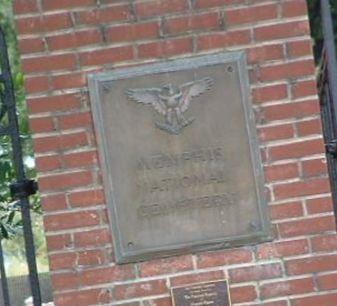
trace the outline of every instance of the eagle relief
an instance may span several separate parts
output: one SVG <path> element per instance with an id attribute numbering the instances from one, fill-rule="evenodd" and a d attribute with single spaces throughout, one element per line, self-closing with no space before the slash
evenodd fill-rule
<path id="1" fill-rule="evenodd" d="M 188 109 L 193 98 L 197 97 L 210 90 L 214 83 L 213 79 L 209 77 L 208 77 L 186 83 L 178 87 L 171 83 L 163 85 L 161 88 L 135 88 L 126 90 L 125 94 L 130 100 L 147 105 L 151 105 L 157 112 L 165 117 L 165 122 L 160 122 L 156 121 L 155 126 L 160 129 L 171 134 L 178 135 L 183 129 L 191 124 L 196 119 L 192 117 L 187 118 L 183 115 Z"/>

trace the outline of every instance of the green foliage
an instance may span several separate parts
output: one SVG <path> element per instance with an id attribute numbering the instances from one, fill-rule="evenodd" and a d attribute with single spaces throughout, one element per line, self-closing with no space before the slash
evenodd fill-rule
<path id="1" fill-rule="evenodd" d="M 321 22 L 321 13 L 319 9 L 319 4 L 320 0 L 307 0 L 309 12 L 309 16 L 311 29 L 311 36 L 313 37 L 314 47 L 314 51 L 316 60 L 318 61 L 321 53 L 323 42 L 323 32 Z M 335 44 L 337 49 L 337 1 L 335 0 L 330 1 L 332 14 L 333 24 L 335 36 Z"/>

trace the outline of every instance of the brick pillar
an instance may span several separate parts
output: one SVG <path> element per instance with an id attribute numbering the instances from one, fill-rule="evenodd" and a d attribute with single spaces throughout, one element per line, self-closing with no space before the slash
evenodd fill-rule
<path id="1" fill-rule="evenodd" d="M 55 302 L 57 306 L 74 305 L 171 305 L 169 288 L 174 286 L 229 277 L 233 304 L 245 306 L 330 306 L 337 305 L 337 239 L 325 160 L 314 68 L 306 4 L 304 0 L 42 0 L 14 0 L 14 7 L 23 67 L 26 78 L 26 91 L 38 171 Z M 275 234 L 274 242 L 227 250 L 186 255 L 134 264 L 115 265 L 111 235 L 104 196 L 88 94 L 86 75 L 90 72 L 99 71 L 173 58 L 221 51 L 244 50 L 247 54 L 252 94 L 261 149 L 265 167 L 266 185 L 270 195 L 269 209 Z"/>

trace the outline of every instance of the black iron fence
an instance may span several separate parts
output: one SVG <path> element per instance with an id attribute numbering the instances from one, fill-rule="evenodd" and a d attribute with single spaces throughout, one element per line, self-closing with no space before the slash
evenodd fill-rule
<path id="1" fill-rule="evenodd" d="M 8 277 L 7 281 L 9 290 L 10 304 L 12 306 L 22 306 L 30 303 L 26 302 L 31 300 L 31 292 L 29 282 L 29 277 L 26 275 L 22 275 L 20 276 Z M 40 286 L 42 299 L 43 303 L 47 303 L 53 300 L 52 291 L 49 272 L 45 273 L 39 274 Z M 0 301 L 5 300 L 0 290 Z"/>
<path id="2" fill-rule="evenodd" d="M 320 61 L 319 88 L 319 92 L 321 108 L 321 112 L 323 125 L 323 131 L 326 148 L 329 173 L 334 204 L 335 216 L 337 216 L 337 65 L 335 43 L 335 34 L 333 28 L 333 22 L 331 12 L 331 5 L 329 0 L 321 0 L 317 8 L 321 15 L 323 34 L 323 43 L 320 50 Z"/>
<path id="3" fill-rule="evenodd" d="M 12 198 L 16 200 L 22 215 L 22 223 L 24 235 L 25 249 L 29 273 L 29 283 L 34 306 L 41 306 L 41 296 L 38 276 L 36 262 L 34 243 L 31 220 L 29 196 L 35 193 L 37 189 L 37 184 L 32 180 L 27 179 L 25 172 L 20 137 L 20 133 L 13 85 L 6 43 L 4 33 L 0 27 L 0 83 L 1 87 L 0 94 L 0 137 L 9 137 L 11 142 L 12 149 L 13 163 L 17 180 L 10 185 L 10 190 Z M 11 306 L 10 296 L 8 286 L 8 281 L 5 270 L 2 246 L 0 242 L 0 264 L 1 282 L 3 301 L 3 306 Z"/>

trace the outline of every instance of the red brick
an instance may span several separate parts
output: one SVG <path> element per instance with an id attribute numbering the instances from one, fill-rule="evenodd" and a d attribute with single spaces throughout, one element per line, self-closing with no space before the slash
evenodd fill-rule
<path id="1" fill-rule="evenodd" d="M 54 31 L 69 28 L 73 25 L 72 24 L 71 19 L 69 13 L 58 13 L 56 14 L 45 15 L 42 17 L 28 17 L 17 19 L 16 23 L 18 32 L 21 34 L 28 34 L 41 33 L 50 31 Z"/>
<path id="2" fill-rule="evenodd" d="M 284 1 L 282 4 L 282 16 L 287 18 L 290 17 L 303 16 L 307 16 L 308 13 L 307 8 L 306 1 L 304 0 L 287 0 L 289 1 Z"/>
<path id="3" fill-rule="evenodd" d="M 317 93 L 317 89 L 316 87 L 317 85 L 315 80 L 308 80 L 304 81 L 298 81 L 295 83 L 293 85 L 291 89 L 292 91 L 292 95 L 294 98 L 298 98 L 307 96 L 316 95 Z"/>
<path id="4" fill-rule="evenodd" d="M 110 22 L 123 21 L 130 19 L 129 5 L 118 5 L 110 7 L 105 7 L 100 9 L 88 10 L 82 11 L 75 14 L 76 23 L 83 24 L 102 24 Z"/>
<path id="5" fill-rule="evenodd" d="M 79 133 L 65 134 L 60 136 L 59 139 L 59 149 L 61 150 L 72 149 L 84 146 L 88 144 L 88 138 L 86 132 L 77 132 Z"/>
<path id="6" fill-rule="evenodd" d="M 274 60 L 283 59 L 284 57 L 283 47 L 282 44 L 276 44 L 274 45 L 270 45 L 262 46 L 251 48 L 247 50 L 247 59 L 248 63 L 252 64 L 265 62 L 267 61 Z"/>
<path id="7" fill-rule="evenodd" d="M 105 245 L 111 243 L 111 239 L 110 228 L 103 228 L 105 229 L 100 229 L 88 231 L 85 231 L 74 233 L 74 243 L 76 247 L 93 247 Z"/>
<path id="8" fill-rule="evenodd" d="M 310 34 L 310 29 L 308 21 L 295 21 L 293 22 L 283 22 L 279 24 L 274 24 L 255 28 L 254 31 L 256 41 L 263 41 L 281 39 L 293 37 L 302 36 Z"/>
<path id="9" fill-rule="evenodd" d="M 63 12 L 65 13 L 62 13 L 43 15 L 43 28 L 38 30 L 40 31 L 38 32 L 45 31 L 45 32 L 59 30 L 72 27 L 73 25 L 71 18 L 69 13 Z"/>
<path id="10" fill-rule="evenodd" d="M 250 30 L 233 30 L 225 32 L 217 33 L 211 33 L 203 35 L 197 37 L 197 46 L 198 50 L 204 50 L 217 48 L 221 48 L 236 45 L 234 46 L 249 44 L 251 40 Z"/>
<path id="11" fill-rule="evenodd" d="M 50 137 L 42 137 L 34 139 L 34 143 L 33 144 L 35 152 L 40 153 L 48 152 L 51 151 L 55 151 L 60 149 L 60 138 L 56 136 L 52 136 Z"/>
<path id="12" fill-rule="evenodd" d="M 25 73 L 44 72 L 54 71 L 61 70 L 70 70 L 75 69 L 76 65 L 76 58 L 75 54 L 64 54 L 60 55 L 47 55 L 36 57 L 30 58 L 26 58 L 22 60 L 22 68 Z"/>
<path id="13" fill-rule="evenodd" d="M 114 288 L 114 296 L 116 300 L 130 299 L 134 298 L 138 298 L 146 296 L 156 295 L 168 293 L 168 290 L 166 286 L 166 281 L 164 280 L 152 280 L 154 281 L 150 281 L 130 284 L 122 285 L 116 285 Z"/>
<path id="14" fill-rule="evenodd" d="M 287 203 L 283 204 L 275 205 L 270 206 L 270 210 L 269 208 L 271 218 L 274 220 L 292 218 L 303 216 L 303 210 L 301 202 L 290 202 L 292 203 Z"/>
<path id="15" fill-rule="evenodd" d="M 224 278 L 224 273 L 221 269 L 217 271 L 203 272 L 196 272 L 192 274 L 183 275 L 177 276 L 170 278 L 170 283 L 172 287 L 176 287 L 180 286 L 193 284 L 212 281 L 213 280 L 223 280 Z"/>
<path id="16" fill-rule="evenodd" d="M 265 265 L 252 266 L 240 268 L 230 269 L 229 272 L 229 279 L 230 279 L 232 283 L 242 282 L 255 281 L 266 279 L 270 279 L 280 277 L 282 274 L 282 268 L 280 264 L 263 264 Z"/>
<path id="17" fill-rule="evenodd" d="M 37 133 L 50 132 L 55 130 L 54 122 L 52 117 L 38 117 L 34 118 L 31 118 L 29 123 L 30 129 L 32 132 Z"/>
<path id="18" fill-rule="evenodd" d="M 308 200 L 307 199 L 306 204 L 307 210 L 309 214 L 315 214 L 320 213 L 329 212 L 333 211 L 333 205 L 332 201 L 330 197 L 326 198 L 320 198 Z"/>
<path id="19" fill-rule="evenodd" d="M 42 6 L 45 11 L 54 10 L 65 9 L 67 10 L 78 7 L 93 6 L 96 4 L 96 0 L 70 0 L 72 1 L 66 0 L 56 0 L 58 1 L 52 0 L 43 0 L 42 2 Z"/>
<path id="20" fill-rule="evenodd" d="M 241 263 L 247 263 L 252 261 L 252 252 L 248 250 L 240 249 L 233 249 L 235 250 L 230 250 L 201 254 L 198 256 L 198 260 L 197 262 L 198 268 L 204 268 L 216 266 L 229 265 Z"/>
<path id="21" fill-rule="evenodd" d="M 44 152 L 55 151 L 63 151 L 68 149 L 72 149 L 84 146 L 88 144 L 88 140 L 86 132 L 80 132 L 78 133 L 67 134 L 60 136 L 41 137 L 34 139 L 34 147 L 35 151 L 40 153 Z"/>
<path id="22" fill-rule="evenodd" d="M 40 173 L 41 172 L 45 172 L 54 170 L 62 168 L 61 159 L 58 155 L 49 155 L 47 156 L 40 156 L 36 158 L 36 166 Z"/>
<path id="23" fill-rule="evenodd" d="M 67 111 L 79 108 L 80 104 L 81 96 L 78 94 L 69 94 L 65 95 L 61 95 L 37 98 L 33 98 L 28 100 L 28 106 L 30 113 L 56 112 L 57 111 Z"/>
<path id="24" fill-rule="evenodd" d="M 322 252 L 333 251 L 337 250 L 337 236 L 336 234 L 332 234 L 330 235 L 322 235 L 315 237 L 314 236 L 311 240 L 313 252 Z"/>
<path id="25" fill-rule="evenodd" d="M 293 138 L 295 135 L 294 129 L 292 124 L 287 124 L 283 125 L 274 126 L 266 127 L 262 127 L 258 129 L 259 135 L 260 140 L 263 142 L 276 140 L 287 139 Z"/>
<path id="26" fill-rule="evenodd" d="M 52 215 L 46 215 L 44 218 L 44 223 L 46 231 L 58 231 L 67 229 L 71 229 L 84 227 L 97 225 L 100 223 L 100 219 L 99 215 L 97 211 L 82 211 L 80 212 L 75 212 L 63 213 Z"/>
<path id="27" fill-rule="evenodd" d="M 324 256 L 316 256 L 307 258 L 297 259 L 286 261 L 285 265 L 288 275 L 298 275 L 303 274 L 316 273 L 325 271 L 336 270 L 337 268 L 337 255 L 326 255 Z"/>
<path id="28" fill-rule="evenodd" d="M 226 5 L 236 4 L 240 4 L 245 2 L 245 0 L 196 0 L 194 4 L 195 8 L 200 9 L 208 8 L 213 7 L 221 6 Z"/>
<path id="29" fill-rule="evenodd" d="M 278 85 L 273 85 L 255 88 L 253 90 L 253 102 L 256 103 L 270 102 L 273 101 L 282 100 L 288 98 L 287 88 L 287 84 L 276 84 Z"/>
<path id="30" fill-rule="evenodd" d="M 18 45 L 20 53 L 23 54 L 39 52 L 41 52 L 45 51 L 44 40 L 43 42 L 42 38 L 25 38 L 27 39 L 22 39 L 18 40 Z"/>
<path id="31" fill-rule="evenodd" d="M 98 205 L 104 203 L 104 194 L 102 190 L 87 190 L 85 191 L 80 191 L 72 193 L 71 192 L 68 196 L 69 202 L 72 207 L 78 207 L 93 206 Z"/>
<path id="32" fill-rule="evenodd" d="M 92 285 L 103 283 L 109 283 L 113 281 L 123 281 L 135 278 L 133 267 L 132 265 L 124 265 L 122 266 L 117 266 L 101 268 L 82 271 L 80 274 L 82 284 L 87 286 Z"/>
<path id="33" fill-rule="evenodd" d="M 265 299 L 292 295 L 299 294 L 314 292 L 315 288 L 314 287 L 314 283 L 312 278 L 306 278 L 302 279 L 289 280 L 287 281 L 272 282 L 265 284 L 260 287 L 260 293 L 262 298 Z"/>
<path id="34" fill-rule="evenodd" d="M 283 199 L 313 195 L 330 192 L 330 187 L 328 179 L 320 179 L 318 178 L 300 182 L 296 182 L 276 185 L 273 187 L 274 191 L 275 199 L 279 200 Z"/>
<path id="35" fill-rule="evenodd" d="M 159 36 L 159 22 L 147 22 L 149 23 L 126 24 L 109 27 L 106 32 L 107 37 L 111 42 L 134 41 L 158 38 Z"/>
<path id="36" fill-rule="evenodd" d="M 51 279 L 52 285 L 54 290 L 58 291 L 61 290 L 74 289 L 79 287 L 80 285 L 80 281 L 77 274 L 73 272 L 62 272 L 64 273 L 52 274 L 51 275 Z"/>
<path id="37" fill-rule="evenodd" d="M 319 105 L 317 100 L 311 100 L 309 101 L 292 103 L 280 104 L 271 106 L 267 106 L 262 108 L 262 115 L 263 119 L 269 121 L 286 119 L 295 118 L 303 118 L 310 115 L 319 114 L 320 110 L 319 109 Z"/>
<path id="38" fill-rule="evenodd" d="M 79 152 L 63 155 L 62 159 L 65 167 L 73 168 L 97 165 L 98 163 L 98 159 L 97 152 L 95 151 L 90 151 L 88 152 Z"/>
<path id="39" fill-rule="evenodd" d="M 32 76 L 28 77 L 28 75 L 25 79 L 25 89 L 27 94 L 34 93 L 44 92 L 49 90 L 49 80 L 47 76 L 38 76 L 34 77 Z"/>
<path id="40" fill-rule="evenodd" d="M 65 306 L 74 305 L 74 301 L 76 301 L 77 305 L 88 305 L 107 304 L 112 302 L 113 300 L 110 290 L 105 288 L 100 289 L 96 289 L 78 290 L 71 292 L 63 292 L 59 294 L 55 294 L 54 303 L 59 306 Z"/>
<path id="41" fill-rule="evenodd" d="M 39 179 L 39 184 L 40 188 L 44 191 L 51 190 L 63 190 L 68 189 L 74 187 L 84 186 L 92 183 L 93 178 L 91 172 L 87 171 L 83 171 L 79 172 L 69 173 L 53 175 L 41 177 Z"/>
<path id="42" fill-rule="evenodd" d="M 65 253 L 61 253 L 53 254 L 49 255 L 49 264 L 50 268 L 52 271 L 72 268 L 76 266 L 77 258 L 77 254 L 73 252 L 69 252 Z"/>
<path id="43" fill-rule="evenodd" d="M 38 12 L 37 0 L 16 0 L 14 1 L 13 2 L 13 9 L 15 14 L 17 15 L 29 13 L 33 13 Z"/>
<path id="44" fill-rule="evenodd" d="M 305 40 L 300 40 L 296 41 L 288 42 L 286 46 L 287 46 L 287 52 L 290 58 L 291 57 L 299 57 L 303 56 L 312 55 L 312 45 L 311 40 L 307 39 Z"/>
<path id="45" fill-rule="evenodd" d="M 91 127 L 92 125 L 92 116 L 90 112 L 83 112 L 79 113 L 75 113 L 67 115 L 61 116 L 59 118 L 59 125 L 60 129 L 64 130 L 76 128 L 81 127 Z"/>
<path id="46" fill-rule="evenodd" d="M 158 298 L 154 299 L 146 300 L 143 301 L 143 306 L 172 306 L 172 301 L 171 297 L 167 297 L 165 298 Z M 132 306 L 139 306 L 137 305 L 129 305 Z M 127 305 L 125 304 L 123 303 L 123 305 Z"/>
<path id="47" fill-rule="evenodd" d="M 164 33 L 171 34 L 184 33 L 189 31 L 206 30 L 210 30 L 219 29 L 220 25 L 219 20 L 219 14 L 216 12 L 212 13 L 208 13 L 200 15 L 186 16 L 167 19 L 164 22 Z"/>
<path id="48" fill-rule="evenodd" d="M 317 280 L 318 288 L 323 291 L 324 290 L 330 290 L 337 289 L 337 273 L 333 273 L 333 274 L 322 275 L 318 275 L 317 278 Z"/>
<path id="49" fill-rule="evenodd" d="M 277 18 L 277 4 L 269 4 L 253 7 L 242 8 L 230 10 L 226 10 L 225 15 L 226 13 L 226 24 L 230 26 L 231 25 L 236 25 L 240 24 L 249 23 L 273 19 Z"/>
<path id="50" fill-rule="evenodd" d="M 88 30 L 84 30 L 76 32 L 68 33 L 61 34 L 47 37 L 46 40 L 50 51 L 57 50 L 62 50 L 71 48 L 75 48 L 83 46 L 86 46 L 94 44 L 98 44 L 102 42 L 101 32 L 96 29 L 92 29 Z"/>
<path id="51" fill-rule="evenodd" d="M 307 160 L 302 162 L 302 166 L 303 176 L 306 177 L 311 177 L 318 176 L 327 175 L 327 167 L 325 158 L 321 159 Z"/>
<path id="52" fill-rule="evenodd" d="M 166 14 L 177 12 L 181 12 L 186 10 L 188 9 L 188 5 L 186 0 L 152 0 L 154 1 L 150 1 L 143 3 L 136 3 L 135 6 L 135 11 L 137 16 L 141 18 L 144 18 L 154 16 L 160 16 Z"/>
<path id="53" fill-rule="evenodd" d="M 270 165 L 265 167 L 265 177 L 267 182 L 277 181 L 289 179 L 293 178 L 298 177 L 299 173 L 298 169 L 298 165 L 295 163 L 288 163 L 290 164 L 274 165 Z"/>
<path id="54" fill-rule="evenodd" d="M 52 76 L 51 85 L 54 90 L 66 89 L 71 88 L 78 88 L 85 87 L 87 83 L 86 75 L 82 73 L 69 73 L 65 74 Z"/>
<path id="55" fill-rule="evenodd" d="M 18 33 L 23 34 L 28 34 L 37 33 L 41 32 L 43 28 L 43 24 L 42 19 L 38 16 L 36 17 L 28 17 L 20 18 L 16 20 L 16 26 Z"/>
<path id="56" fill-rule="evenodd" d="M 306 239 L 299 240 L 295 240 L 280 242 L 270 243 L 259 245 L 257 248 L 257 259 L 265 259 L 282 258 L 284 257 L 305 254 L 309 252 L 309 247 L 308 243 Z"/>
<path id="57" fill-rule="evenodd" d="M 298 158 L 315 154 L 324 153 L 324 147 L 322 139 L 315 139 L 313 140 L 306 140 L 282 145 L 274 146 L 269 148 L 269 155 L 272 161 L 278 160 L 282 160 L 292 158 Z"/>
<path id="58" fill-rule="evenodd" d="M 253 301 L 256 299 L 257 299 L 257 294 L 254 286 L 245 286 L 241 287 L 235 287 L 230 289 L 230 292 L 231 302 L 236 303 L 241 303 Z"/>
<path id="59" fill-rule="evenodd" d="M 285 222 L 278 224 L 278 227 L 280 236 L 284 238 L 289 237 L 293 237 L 307 235 L 317 234 L 335 230 L 335 224 L 333 216 L 325 216 L 323 217 L 319 217 L 293 221 Z"/>
<path id="60" fill-rule="evenodd" d="M 134 55 L 133 52 L 133 48 L 130 46 L 125 46 L 121 47 L 117 47 L 91 51 L 80 53 L 80 59 L 81 65 L 85 66 L 94 65 L 111 64 L 117 62 L 125 61 L 133 59 Z"/>
<path id="61" fill-rule="evenodd" d="M 49 251 L 64 250 L 69 248 L 72 247 L 72 243 L 70 234 L 61 234 L 57 235 L 47 235 L 46 238 L 47 246 Z"/>
<path id="62" fill-rule="evenodd" d="M 104 264 L 105 261 L 106 263 L 106 256 L 104 250 L 86 250 L 77 253 L 77 259 L 76 266 L 87 267 L 100 265 Z"/>
<path id="63" fill-rule="evenodd" d="M 66 199 L 64 194 L 53 194 L 55 195 L 50 195 L 42 197 L 41 198 L 41 205 L 44 211 L 54 211 L 66 209 L 67 207 Z"/>
<path id="64" fill-rule="evenodd" d="M 320 135 L 322 134 L 322 128 L 320 119 L 313 119 L 313 120 L 298 122 L 297 125 L 298 135 L 301 136 L 306 136 L 315 134 Z"/>
<path id="65" fill-rule="evenodd" d="M 293 306 L 331 306 L 336 304 L 337 300 L 337 293 L 327 293 L 325 294 L 312 296 L 308 297 L 304 297 L 293 300 L 292 303 Z"/>
<path id="66" fill-rule="evenodd" d="M 192 256 L 182 256 L 173 258 L 166 259 L 162 259 L 144 262 L 139 264 L 139 269 L 140 277 L 149 277 L 164 274 L 170 274 L 174 273 L 188 270 L 192 270 L 193 268 Z"/>
<path id="67" fill-rule="evenodd" d="M 149 43 L 138 45 L 138 54 L 139 58 L 149 58 L 158 57 L 163 58 L 168 57 L 179 54 L 192 52 L 192 38 L 180 38 L 178 39 L 172 39 Z"/>
<path id="68" fill-rule="evenodd" d="M 272 302 L 260 303 L 252 305 L 250 306 L 288 306 L 288 302 L 285 300 L 281 300 L 283 301 L 276 301 Z"/>
<path id="69" fill-rule="evenodd" d="M 308 60 L 305 60 L 288 63 L 284 63 L 275 65 L 262 67 L 260 70 L 260 80 L 264 82 L 269 81 L 273 81 L 285 79 L 291 79 L 309 75 L 314 75 L 315 71 L 314 63 L 312 59 Z"/>
<path id="70" fill-rule="evenodd" d="M 16 20 L 16 24 L 18 33 L 23 34 L 29 34 L 42 33 L 50 31 L 54 31 L 69 28 L 73 25 L 72 24 L 71 19 L 69 13 L 57 13 L 53 14 L 43 15 L 43 17 L 37 16 L 20 18 Z"/>

